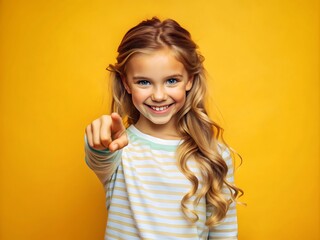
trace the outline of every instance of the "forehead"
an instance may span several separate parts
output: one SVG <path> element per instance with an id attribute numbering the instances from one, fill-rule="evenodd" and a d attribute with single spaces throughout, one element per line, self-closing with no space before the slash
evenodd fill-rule
<path id="1" fill-rule="evenodd" d="M 181 62 L 177 60 L 172 50 L 168 49 L 163 49 L 159 50 L 143 53 L 137 53 L 133 55 L 127 64 L 127 72 L 126 70 L 127 75 L 141 75 L 146 77 L 157 76 L 167 76 L 177 74 L 184 75 L 186 74 L 186 70 L 184 66 Z"/>

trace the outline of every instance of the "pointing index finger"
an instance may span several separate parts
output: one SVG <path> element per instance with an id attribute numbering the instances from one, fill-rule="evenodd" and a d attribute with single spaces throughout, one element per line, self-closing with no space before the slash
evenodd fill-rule
<path id="1" fill-rule="evenodd" d="M 122 119 L 118 113 L 112 113 L 111 116 L 112 122 L 112 124 L 111 129 L 112 127 L 113 140 L 117 139 L 117 138 L 121 137 L 126 130 L 122 121 Z"/>
<path id="2" fill-rule="evenodd" d="M 126 133 L 126 129 L 122 121 L 122 118 L 117 113 L 113 113 L 111 114 L 112 124 L 112 131 L 113 137 L 112 135 L 113 140 L 109 146 L 109 150 L 112 152 L 123 148 L 124 147 L 128 144 L 128 139 Z"/>

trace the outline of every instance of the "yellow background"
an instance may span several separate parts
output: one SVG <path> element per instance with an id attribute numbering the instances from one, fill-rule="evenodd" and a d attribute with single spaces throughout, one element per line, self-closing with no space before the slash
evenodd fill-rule
<path id="1" fill-rule="evenodd" d="M 213 1 L 159 0 L 134 1 L 128 0 L 106 1 L 0 0 L 1 63 L 0 68 L 1 85 L 0 92 L 1 108 L 0 165 L 0 239 L 5 240 L 27 239 L 34 240 L 72 240 L 103 239 L 106 215 L 103 189 L 95 175 L 85 166 L 83 148 L 84 127 L 91 121 L 107 111 L 108 102 L 106 65 L 115 61 L 116 49 L 123 35 L 128 29 L 142 20 L 156 15 L 162 18 L 175 18 L 192 33 L 206 59 L 205 65 L 210 75 L 211 113 L 225 127 L 227 141 L 242 155 L 244 162 L 236 174 L 236 183 L 246 191 L 242 200 L 249 206 L 238 208 L 240 240 L 301 239 L 312 240 L 320 239 L 319 222 L 319 1 L 285 0 L 258 1 L 240 0 Z"/>

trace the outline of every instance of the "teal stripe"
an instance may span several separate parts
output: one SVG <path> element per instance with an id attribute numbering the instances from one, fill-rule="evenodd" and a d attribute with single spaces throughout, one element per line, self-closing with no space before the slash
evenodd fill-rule
<path id="1" fill-rule="evenodd" d="M 176 152 L 178 145 L 166 145 L 155 142 L 150 141 L 146 139 L 144 139 L 136 135 L 132 132 L 129 130 L 128 129 L 129 143 L 130 141 L 140 145 L 143 146 L 147 145 L 148 146 L 153 150 L 161 150 L 169 152 Z"/>

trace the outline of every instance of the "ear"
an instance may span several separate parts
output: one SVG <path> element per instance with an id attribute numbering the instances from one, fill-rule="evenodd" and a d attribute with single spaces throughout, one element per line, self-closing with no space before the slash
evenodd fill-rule
<path id="1" fill-rule="evenodd" d="M 193 86 L 194 76 L 193 76 L 189 77 L 189 78 L 185 88 L 187 92 L 188 91 L 191 90 L 192 86 Z"/>
<path id="2" fill-rule="evenodd" d="M 131 90 L 127 82 L 127 81 L 126 77 L 122 76 L 121 79 L 122 82 L 128 94 L 131 94 Z"/>

